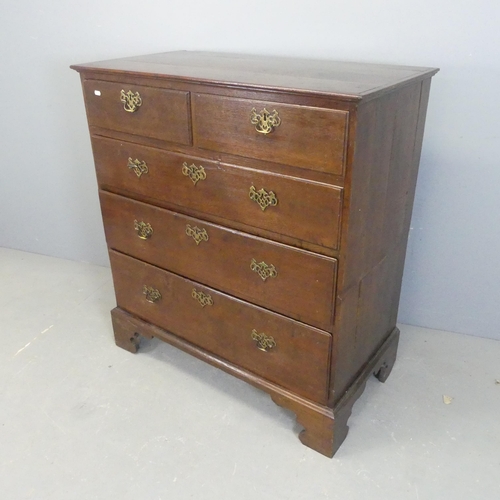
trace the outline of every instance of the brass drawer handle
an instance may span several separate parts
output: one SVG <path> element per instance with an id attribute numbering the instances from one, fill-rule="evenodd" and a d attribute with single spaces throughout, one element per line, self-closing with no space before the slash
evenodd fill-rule
<path id="1" fill-rule="evenodd" d="M 142 161 L 138 159 L 133 160 L 130 156 L 128 159 L 128 163 L 127 165 L 130 170 L 134 171 L 138 178 L 140 178 L 142 174 L 146 174 L 150 171 L 145 161 Z"/>
<path id="2" fill-rule="evenodd" d="M 258 333 L 257 330 L 253 329 L 251 335 L 251 337 L 256 343 L 257 348 L 261 350 L 266 352 L 272 349 L 277 345 L 275 340 L 272 336 L 268 336 L 264 333 Z"/>
<path id="3" fill-rule="evenodd" d="M 213 301 L 212 297 L 208 294 L 203 293 L 202 291 L 197 291 L 194 287 L 192 290 L 192 297 L 199 302 L 199 304 L 203 307 L 207 306 L 208 305 L 212 306 L 214 302 Z"/>
<path id="4" fill-rule="evenodd" d="M 274 192 L 272 191 L 267 192 L 267 191 L 261 188 L 258 192 L 253 185 L 250 188 L 249 195 L 250 199 L 256 202 L 260 207 L 263 211 L 269 206 L 275 206 L 278 204 L 278 200 Z"/>
<path id="5" fill-rule="evenodd" d="M 204 228 L 200 230 L 197 226 L 193 227 L 188 224 L 187 223 L 185 233 L 193 238 L 197 246 L 202 241 L 208 241 L 209 237 L 207 232 Z"/>
<path id="6" fill-rule="evenodd" d="M 183 162 L 182 171 L 183 175 L 187 176 L 190 178 L 194 185 L 196 185 L 198 181 L 206 179 L 206 173 L 203 166 L 199 166 L 199 167 L 194 164 L 188 166 L 187 162 Z"/>
<path id="7" fill-rule="evenodd" d="M 257 114 L 256 108 L 252 108 L 250 115 L 250 121 L 252 125 L 254 125 L 257 132 L 267 135 L 273 131 L 275 127 L 277 127 L 281 124 L 281 120 L 277 111 L 273 110 L 270 114 L 265 108 Z"/>
<path id="8" fill-rule="evenodd" d="M 144 285 L 143 288 L 143 293 L 146 297 L 146 300 L 149 302 L 154 303 L 158 301 L 162 298 L 162 296 L 159 290 L 152 287 L 151 287 Z"/>
<path id="9" fill-rule="evenodd" d="M 263 281 L 265 281 L 269 278 L 275 278 L 277 275 L 277 271 L 274 265 L 269 265 L 262 261 L 259 263 L 254 259 L 252 258 L 250 266 L 251 270 L 255 272 L 260 276 Z"/>
<path id="10" fill-rule="evenodd" d="M 137 111 L 142 104 L 142 99 L 138 91 L 134 93 L 130 90 L 126 93 L 122 88 L 120 95 L 120 99 L 124 106 L 125 111 L 129 112 L 133 112 Z"/>
<path id="11" fill-rule="evenodd" d="M 136 220 L 134 220 L 134 228 L 139 238 L 145 240 L 151 237 L 153 233 L 153 229 L 150 223 L 146 223 L 143 221 L 140 222 Z"/>

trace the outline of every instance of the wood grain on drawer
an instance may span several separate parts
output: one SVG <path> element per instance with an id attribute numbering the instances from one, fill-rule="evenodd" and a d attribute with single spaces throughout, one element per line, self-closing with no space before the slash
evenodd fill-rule
<path id="1" fill-rule="evenodd" d="M 100 196 L 107 242 L 109 247 L 228 293 L 325 330 L 331 330 L 334 302 L 334 290 L 337 264 L 336 260 L 253 236 L 113 194 L 101 191 Z"/>
<path id="2" fill-rule="evenodd" d="M 345 159 L 348 111 L 326 109 L 280 103 L 230 98 L 205 94 L 193 94 L 192 99 L 193 123 L 193 141 L 197 147 L 243 156 L 339 175 L 343 174 Z M 253 108 L 259 115 L 265 109 L 270 113 L 277 112 L 280 122 L 269 134 L 258 133 L 255 125 L 251 123 L 251 115 Z"/>
<path id="3" fill-rule="evenodd" d="M 97 175 L 100 186 L 112 191 L 121 191 L 139 198 L 163 202 L 224 218 L 229 226 L 233 220 L 251 227 L 260 228 L 333 249 L 338 248 L 339 224 L 342 196 L 342 189 L 338 187 L 202 159 L 100 137 L 93 137 L 93 146 Z M 252 187 L 256 193 L 262 190 L 274 193 L 277 203 L 262 209 L 258 203 L 250 198 Z M 193 164 L 196 169 L 203 167 L 204 177 L 195 183 L 186 173 L 184 166 L 190 168 Z M 139 176 L 128 166 L 129 160 L 146 162 L 147 172 Z"/>
<path id="4" fill-rule="evenodd" d="M 315 401 L 324 402 L 327 396 L 328 366 L 331 347 L 331 335 L 280 315 L 231 297 L 174 274 L 111 250 L 110 256 L 118 307 L 167 330 L 212 353 Z M 257 334 L 266 334 L 262 339 L 273 337 L 275 346 L 267 351 L 261 351 L 252 336 L 254 329 Z M 149 302 L 144 291 L 145 286 L 162 295 L 156 302 Z"/>
<path id="5" fill-rule="evenodd" d="M 156 139 L 188 145 L 191 143 L 189 120 L 189 92 L 169 90 L 124 83 L 116 83 L 93 80 L 84 80 L 83 88 L 89 125 Z M 121 98 L 122 89 L 126 93 L 130 91 L 134 94 L 138 91 L 141 101 L 140 107 L 133 112 L 127 112 Z"/>

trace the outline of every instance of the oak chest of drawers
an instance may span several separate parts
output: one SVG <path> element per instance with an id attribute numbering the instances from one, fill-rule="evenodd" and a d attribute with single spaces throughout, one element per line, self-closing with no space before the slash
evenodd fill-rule
<path id="1" fill-rule="evenodd" d="M 276 403 L 293 411 L 303 428 L 301 442 L 331 457 L 347 434 L 347 420 L 371 373 L 384 382 L 394 364 L 398 339 L 396 320 L 407 239 L 431 79 L 436 69 L 190 52 L 174 52 L 73 66 L 81 76 L 117 301 L 112 315 L 116 344 L 134 353 L 142 336 L 162 339 L 268 392 Z"/>

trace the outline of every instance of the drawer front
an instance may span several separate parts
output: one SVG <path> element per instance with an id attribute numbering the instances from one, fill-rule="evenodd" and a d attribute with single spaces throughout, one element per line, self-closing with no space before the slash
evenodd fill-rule
<path id="1" fill-rule="evenodd" d="M 319 328 L 331 331 L 334 299 L 333 301 L 337 261 L 332 259 L 249 235 L 116 195 L 100 191 L 100 196 L 108 246 L 129 255 L 226 292 Z"/>
<path id="2" fill-rule="evenodd" d="M 189 94 L 185 92 L 146 87 L 133 84 L 107 82 L 95 80 L 84 80 L 83 88 L 89 125 L 176 143 L 188 145 L 191 143 L 189 119 Z"/>
<path id="3" fill-rule="evenodd" d="M 331 335 L 231 297 L 150 265 L 111 250 L 110 257 L 118 306 L 125 310 L 170 332 L 206 350 L 303 396 L 319 402 L 325 402 L 327 395 L 328 365 L 331 347 Z"/>
<path id="4" fill-rule="evenodd" d="M 203 94 L 192 94 L 193 122 L 193 140 L 195 145 L 201 148 L 218 151 L 339 175 L 344 172 L 348 112 L 271 102 L 229 98 Z M 265 109 L 270 115 L 265 116 Z"/>
<path id="5" fill-rule="evenodd" d="M 125 191 L 130 194 L 150 200 L 157 200 L 224 218 L 227 222 L 236 221 L 251 227 L 260 228 L 333 249 L 337 248 L 338 242 L 342 189 L 337 187 L 225 164 L 168 152 L 161 150 L 99 137 L 92 137 L 93 149 L 99 184 L 107 189 Z"/>

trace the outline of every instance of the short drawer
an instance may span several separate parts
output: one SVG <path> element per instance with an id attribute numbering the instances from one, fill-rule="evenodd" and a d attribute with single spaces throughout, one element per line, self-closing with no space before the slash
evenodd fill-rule
<path id="1" fill-rule="evenodd" d="M 344 172 L 348 112 L 344 111 L 262 101 L 230 98 L 204 94 L 193 94 L 192 99 L 193 121 L 193 140 L 195 145 L 201 148 L 290 165 L 302 168 L 340 175 Z"/>
<path id="2" fill-rule="evenodd" d="M 184 278 L 111 250 L 110 257 L 117 301 L 119 307 L 243 368 L 317 402 L 325 402 L 327 395 L 328 370 L 332 338 L 329 334 L 221 293 Z"/>
<path id="3" fill-rule="evenodd" d="M 108 190 L 125 192 L 142 199 L 157 200 L 223 218 L 229 222 L 235 221 L 251 227 L 260 228 L 336 250 L 338 246 L 342 193 L 342 188 L 329 185 L 216 162 L 129 143 L 94 136 L 92 140 L 98 180 L 100 186 Z"/>
<path id="4" fill-rule="evenodd" d="M 336 260 L 229 229 L 124 197 L 101 191 L 100 198 L 108 246 L 127 254 L 228 293 L 325 330 L 331 330 L 334 302 L 334 292 L 337 264 Z"/>
<path id="5" fill-rule="evenodd" d="M 125 83 L 116 83 L 94 80 L 83 80 L 83 89 L 89 125 L 156 139 L 187 145 L 191 143 L 189 120 L 189 96 L 187 92 L 168 90 Z"/>

